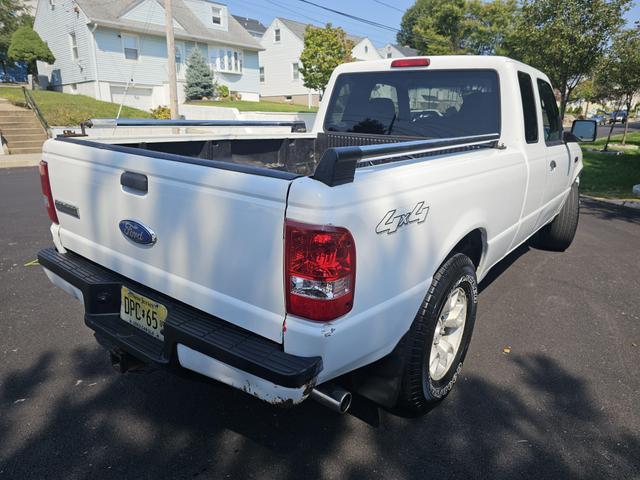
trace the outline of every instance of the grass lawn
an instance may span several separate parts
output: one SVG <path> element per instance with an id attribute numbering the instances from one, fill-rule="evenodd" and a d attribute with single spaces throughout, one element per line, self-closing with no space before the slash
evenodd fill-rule
<path id="1" fill-rule="evenodd" d="M 640 184 L 640 149 L 632 152 L 627 152 L 620 155 L 615 155 L 585 151 L 589 149 L 600 149 L 604 147 L 605 140 L 599 140 L 591 144 L 583 144 L 584 158 L 584 169 L 581 179 L 580 189 L 583 194 L 604 197 L 633 198 L 632 189 L 633 185 Z M 640 132 L 634 132 L 627 136 L 627 144 L 640 145 Z M 612 136 L 612 143 L 620 143 L 621 135 Z"/>
<path id="2" fill-rule="evenodd" d="M 239 101 L 192 101 L 188 103 L 195 105 L 212 106 L 232 108 L 236 108 L 240 111 L 280 112 L 299 113 L 317 112 L 317 107 L 313 107 L 310 109 L 302 105 L 262 101 L 258 102 L 243 101 Z"/>
<path id="3" fill-rule="evenodd" d="M 76 95 L 50 91 L 43 91 L 33 90 L 32 95 L 50 126 L 76 126 L 82 121 L 92 118 L 114 118 L 117 114 L 120 105 L 108 102 L 100 101 L 84 95 Z M 5 98 L 17 105 L 24 106 L 25 102 L 22 88 L 0 87 L 0 98 Z M 121 113 L 121 118 L 150 118 L 151 114 L 147 112 L 133 108 L 124 106 Z"/>

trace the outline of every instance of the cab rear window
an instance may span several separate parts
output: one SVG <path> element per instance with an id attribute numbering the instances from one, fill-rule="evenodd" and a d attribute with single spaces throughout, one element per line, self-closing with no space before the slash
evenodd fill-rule
<path id="1" fill-rule="evenodd" d="M 324 128 L 325 132 L 335 132 L 386 135 L 395 135 L 430 138 L 445 138 L 500 133 L 500 103 L 498 74 L 492 70 L 414 70 L 406 71 L 372 72 L 342 74 L 337 78 L 325 117 Z"/>

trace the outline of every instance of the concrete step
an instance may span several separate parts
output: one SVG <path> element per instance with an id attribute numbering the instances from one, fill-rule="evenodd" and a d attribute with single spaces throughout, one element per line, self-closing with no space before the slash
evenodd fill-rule
<path id="1" fill-rule="evenodd" d="M 42 152 L 42 148 L 41 146 L 39 147 L 35 147 L 13 148 L 9 148 L 10 154 L 25 154 L 36 153 L 40 153 Z"/>
<path id="2" fill-rule="evenodd" d="M 13 117 L 33 117 L 35 113 L 29 110 L 0 110 L 0 118 Z"/>
<path id="3" fill-rule="evenodd" d="M 17 128 L 9 127 L 0 127 L 0 130 L 4 136 L 27 135 L 45 135 L 45 133 L 41 126 L 36 127 L 26 128 L 19 127 Z"/>
<path id="4" fill-rule="evenodd" d="M 38 121 L 34 120 L 27 121 L 20 121 L 4 122 L 0 122 L 0 130 L 11 129 L 15 129 L 34 128 L 41 127 L 41 125 Z"/>
<path id="5" fill-rule="evenodd" d="M 30 140 L 14 141 L 7 138 L 7 144 L 10 149 L 19 148 L 41 147 L 44 141 L 38 139 L 34 140 Z"/>
<path id="6" fill-rule="evenodd" d="M 39 141 L 43 142 L 48 138 L 41 130 L 39 133 L 33 134 L 25 134 L 21 133 L 9 135 L 5 135 L 5 137 L 9 143 L 19 142 L 24 141 Z"/>

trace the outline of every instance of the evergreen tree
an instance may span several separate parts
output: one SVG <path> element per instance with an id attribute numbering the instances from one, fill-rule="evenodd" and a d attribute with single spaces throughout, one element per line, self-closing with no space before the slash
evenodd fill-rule
<path id="1" fill-rule="evenodd" d="M 194 48 L 187 61 L 185 96 L 190 100 L 213 96 L 214 88 L 213 76 L 210 69 L 198 48 Z"/>
<path id="2" fill-rule="evenodd" d="M 42 61 L 51 64 L 55 62 L 55 58 L 48 46 L 31 27 L 26 26 L 17 29 L 12 36 L 11 43 L 8 50 L 8 58 L 13 61 L 22 61 L 28 64 L 29 73 L 37 75 L 36 61 Z"/>

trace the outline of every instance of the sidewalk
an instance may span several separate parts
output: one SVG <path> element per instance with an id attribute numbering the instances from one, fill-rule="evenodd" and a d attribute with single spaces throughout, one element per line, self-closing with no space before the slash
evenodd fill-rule
<path id="1" fill-rule="evenodd" d="M 637 200 L 633 199 L 619 199 L 605 198 L 586 195 L 580 195 L 583 197 L 592 200 L 598 201 L 615 205 L 627 207 L 629 208 L 640 209 L 640 199 Z"/>
<path id="2" fill-rule="evenodd" d="M 24 167 L 37 166 L 42 158 L 42 153 L 33 153 L 29 154 L 0 155 L 0 168 L 7 168 Z"/>

